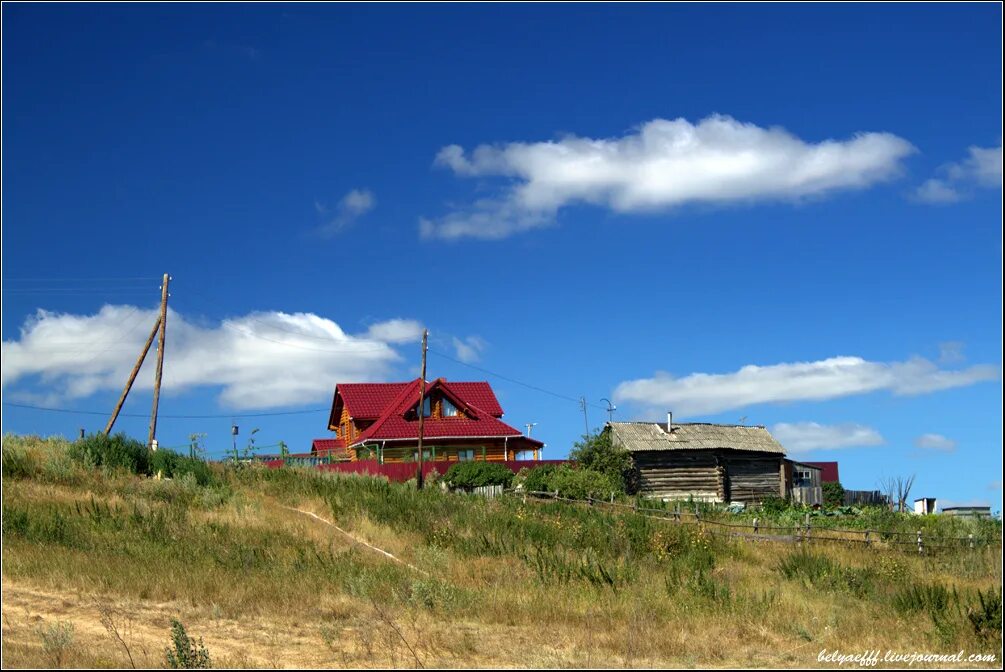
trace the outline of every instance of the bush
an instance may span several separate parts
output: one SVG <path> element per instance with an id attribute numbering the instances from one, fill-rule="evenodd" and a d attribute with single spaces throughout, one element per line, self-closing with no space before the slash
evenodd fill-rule
<path id="1" fill-rule="evenodd" d="M 766 514 L 776 514 L 781 513 L 791 508 L 790 502 L 786 499 L 775 496 L 767 496 L 761 502 L 761 510 Z"/>
<path id="2" fill-rule="evenodd" d="M 185 456 L 170 450 L 160 449 L 149 454 L 150 475 L 160 472 L 162 476 L 173 478 L 179 478 L 187 474 L 191 474 L 199 485 L 205 486 L 213 482 L 213 475 L 209 465 L 201 460 Z"/>
<path id="3" fill-rule="evenodd" d="M 606 498 L 612 493 L 622 492 L 622 483 L 607 474 L 583 468 L 574 468 L 567 465 L 561 465 L 549 477 L 547 490 L 558 491 L 560 495 L 571 499 Z"/>
<path id="4" fill-rule="evenodd" d="M 451 487 L 467 489 L 491 485 L 502 485 L 508 488 L 513 480 L 514 476 L 513 472 L 503 465 L 495 463 L 471 461 L 473 462 L 460 462 L 450 466 L 443 478 Z"/>
<path id="5" fill-rule="evenodd" d="M 586 470 L 602 473 L 608 477 L 611 482 L 617 485 L 616 491 L 634 493 L 637 488 L 637 473 L 630 452 L 613 444 L 611 440 L 611 433 L 606 430 L 600 433 L 583 437 L 582 441 L 576 443 L 569 455 L 570 460 Z"/>
<path id="6" fill-rule="evenodd" d="M 523 489 L 527 492 L 551 492 L 555 490 L 551 486 L 551 479 L 558 465 L 542 465 L 531 469 L 522 468 L 516 479 L 523 485 Z"/>
<path id="7" fill-rule="evenodd" d="M 844 505 L 845 490 L 839 482 L 827 482 L 822 484 L 823 502 L 825 506 L 832 507 L 840 507 Z"/>
<path id="8" fill-rule="evenodd" d="M 210 656 L 201 639 L 194 641 L 189 638 L 182 623 L 175 619 L 171 619 L 172 626 L 171 635 L 173 649 L 168 647 L 165 651 L 166 665 L 171 668 L 190 669 L 211 667 Z"/>
<path id="9" fill-rule="evenodd" d="M 120 433 L 113 436 L 98 433 L 90 435 L 71 444 L 69 450 L 71 458 L 85 465 L 110 469 L 123 469 L 135 474 L 149 474 L 149 465 L 148 450 L 145 445 Z"/>

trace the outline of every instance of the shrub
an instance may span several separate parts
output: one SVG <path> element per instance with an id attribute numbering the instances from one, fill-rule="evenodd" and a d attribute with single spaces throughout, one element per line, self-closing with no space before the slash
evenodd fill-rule
<path id="1" fill-rule="evenodd" d="M 100 433 L 90 435 L 71 444 L 69 449 L 71 458 L 85 465 L 110 469 L 124 469 L 135 474 L 149 474 L 148 450 L 144 444 L 121 433 L 111 436 Z"/>
<path id="2" fill-rule="evenodd" d="M 522 484 L 525 491 L 530 492 L 542 492 L 546 491 L 550 492 L 554 490 L 551 486 L 551 478 L 557 469 L 557 465 L 542 465 L 531 469 L 524 468 L 518 473 L 517 478 Z"/>
<path id="3" fill-rule="evenodd" d="M 173 651 L 171 647 L 165 649 L 165 655 L 167 666 L 171 668 L 190 669 L 211 667 L 210 656 L 201 639 L 194 641 L 189 638 L 182 623 L 175 619 L 171 619 L 172 626 L 171 635 Z"/>
<path id="4" fill-rule="evenodd" d="M 467 489 L 491 485 L 502 485 L 507 488 L 512 482 L 514 477 L 513 472 L 503 465 L 489 462 L 473 462 L 460 462 L 453 465 L 449 468 L 444 476 L 445 481 L 452 487 Z"/>
<path id="5" fill-rule="evenodd" d="M 844 505 L 845 490 L 839 482 L 827 482 L 822 484 L 823 505 L 830 507 L 839 507 Z"/>
<path id="6" fill-rule="evenodd" d="M 967 608 L 967 616 L 974 633 L 983 645 L 987 645 L 996 636 L 1000 637 L 1002 630 L 1002 593 L 1000 589 L 998 591 L 990 590 L 986 594 L 978 590 L 977 594 L 979 601 L 979 605 L 973 605 Z M 1000 639 L 998 643 L 1000 650 Z"/>
<path id="7" fill-rule="evenodd" d="M 602 473 L 608 477 L 613 484 L 617 484 L 616 491 L 632 493 L 637 489 L 637 473 L 630 452 L 621 447 L 614 445 L 611 440 L 611 433 L 606 430 L 597 434 L 584 436 L 582 441 L 576 443 L 569 455 L 570 460 L 586 470 Z"/>
<path id="8" fill-rule="evenodd" d="M 164 476 L 171 478 L 179 478 L 186 474 L 191 474 L 199 485 L 208 485 L 213 482 L 213 474 L 208 465 L 202 460 L 185 456 L 170 450 L 160 449 L 149 454 L 150 473 L 155 474 L 159 472 Z"/>
<path id="9" fill-rule="evenodd" d="M 55 668 L 61 667 L 64 657 L 74 640 L 74 625 L 69 622 L 60 621 L 39 626 L 36 631 L 42 643 L 43 650 L 51 659 Z"/>
<path id="10" fill-rule="evenodd" d="M 761 502 L 761 510 L 766 514 L 779 514 L 791 508 L 790 502 L 786 499 L 775 496 L 767 496 Z"/>
<path id="11" fill-rule="evenodd" d="M 622 483 L 604 473 L 582 468 L 574 468 L 567 465 L 562 465 L 550 475 L 548 486 L 550 490 L 557 490 L 561 496 L 573 499 L 606 498 L 613 492 L 622 492 Z"/>

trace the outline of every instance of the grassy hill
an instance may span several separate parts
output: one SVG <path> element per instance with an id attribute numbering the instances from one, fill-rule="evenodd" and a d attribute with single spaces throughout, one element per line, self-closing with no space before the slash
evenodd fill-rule
<path id="1" fill-rule="evenodd" d="M 214 666 L 324 667 L 827 666 L 819 651 L 997 654 L 995 662 L 943 666 L 1001 667 L 1001 525 L 926 517 L 926 534 L 950 536 L 970 530 L 995 542 L 923 557 L 885 545 L 791 544 L 726 538 L 708 526 L 680 525 L 623 510 L 503 497 L 491 500 L 357 477 L 337 477 L 304 470 L 215 465 L 197 470 L 174 466 L 172 479 L 158 479 L 95 463 L 62 439 L 6 436 L 3 440 L 3 666 L 165 666 L 173 618 L 195 639 L 201 638 Z M 912 530 L 919 520 L 888 514 L 886 523 Z"/>

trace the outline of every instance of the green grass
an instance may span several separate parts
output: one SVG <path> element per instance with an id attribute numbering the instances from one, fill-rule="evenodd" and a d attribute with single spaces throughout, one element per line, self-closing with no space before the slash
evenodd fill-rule
<path id="1" fill-rule="evenodd" d="M 444 665 L 495 663 L 538 666 L 620 664 L 813 664 L 811 658 L 779 659 L 794 639 L 842 649 L 952 647 L 1000 651 L 1001 549 L 985 547 L 924 557 L 889 549 L 833 545 L 803 546 L 728 539 L 705 527 L 643 517 L 627 509 L 502 497 L 490 499 L 309 470 L 207 465 L 205 478 L 190 470 L 160 481 L 121 465 L 89 464 L 72 458 L 73 445 L 63 440 L 5 436 L 3 448 L 3 576 L 11 583 L 132 603 L 186 605 L 185 624 L 207 613 L 241 622 L 290 621 L 309 625 L 319 650 L 338 652 L 340 665 L 386 665 L 424 655 Z M 313 509 L 350 532 L 420 568 L 421 573 L 347 541 L 340 534 L 282 506 Z M 362 624 L 382 620 L 381 633 L 400 631 L 397 653 L 385 658 Z M 945 535 L 958 533 L 961 520 L 925 521 Z M 408 643 L 446 641 L 440 648 L 405 650 Z M 197 629 L 214 653 L 213 630 L 204 623 Z M 445 647 L 458 647 L 460 659 L 439 658 Z M 442 639 L 438 635 L 467 629 L 479 633 Z M 46 663 L 42 650 L 27 662 Z M 556 658 L 529 657 L 556 650 Z"/>

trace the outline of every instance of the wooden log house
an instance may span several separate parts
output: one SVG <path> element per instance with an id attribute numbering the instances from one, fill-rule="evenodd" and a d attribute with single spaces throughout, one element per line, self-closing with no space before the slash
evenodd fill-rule
<path id="1" fill-rule="evenodd" d="M 703 501 L 757 503 L 769 496 L 783 497 L 787 494 L 784 473 L 784 449 L 763 426 L 750 426 L 703 423 L 674 423 L 668 413 L 668 423 L 642 422 L 615 422 L 606 424 L 613 443 L 630 451 L 639 474 L 640 492 L 645 495 L 668 499 L 693 499 Z"/>
<path id="2" fill-rule="evenodd" d="M 384 383 L 341 383 L 336 386 L 328 427 L 336 436 L 332 439 L 314 440 L 312 455 L 340 461 L 375 459 L 381 463 L 410 462 L 419 460 L 417 451 L 420 378 L 406 382 Z M 452 382 L 439 378 L 426 384 L 424 403 L 423 460 L 433 462 L 479 461 L 501 461 L 531 458 L 538 459 L 543 443 L 529 437 L 502 421 L 503 411 L 488 382 Z"/>

